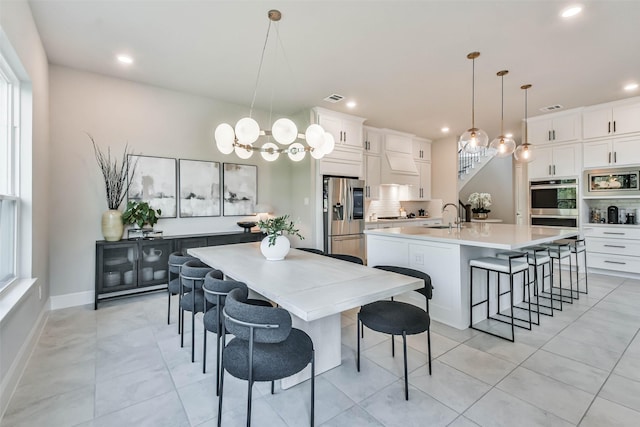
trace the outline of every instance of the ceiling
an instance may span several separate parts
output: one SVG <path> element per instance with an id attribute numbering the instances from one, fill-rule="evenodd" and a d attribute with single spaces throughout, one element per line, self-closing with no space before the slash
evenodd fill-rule
<path id="1" fill-rule="evenodd" d="M 560 19 L 559 12 L 571 3 L 564 1 L 240 1 L 127 1 L 85 1 L 29 0 L 50 63 L 218 99 L 241 105 L 250 106 L 268 25 L 267 10 L 277 8 L 283 13 L 278 28 L 282 49 L 268 48 L 257 89 L 256 108 L 293 114 L 316 105 L 366 118 L 368 125 L 406 131 L 435 140 L 444 137 L 440 129 L 447 125 L 456 136 L 471 126 L 472 61 L 465 57 L 472 51 L 482 52 L 475 62 L 475 88 L 476 126 L 486 130 L 491 140 L 500 133 L 500 78 L 495 75 L 500 70 L 510 70 L 504 78 L 504 108 L 505 130 L 513 132 L 517 141 L 524 112 L 524 93 L 519 86 L 529 82 L 529 117 L 541 114 L 539 108 L 560 103 L 566 109 L 640 95 L 622 90 L 624 84 L 640 81 L 640 1 L 582 1 L 584 12 L 571 20 Z M 334 92 L 358 103 L 351 111 L 344 103 L 332 104 L 322 100 Z M 129 53 L 136 61 L 128 67 L 114 61 L 118 53 Z"/>

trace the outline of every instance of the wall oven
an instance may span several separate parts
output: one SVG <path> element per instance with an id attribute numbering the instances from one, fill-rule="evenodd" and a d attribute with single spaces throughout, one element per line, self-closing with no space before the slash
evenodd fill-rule
<path id="1" fill-rule="evenodd" d="M 530 182 L 530 211 L 531 225 L 567 227 L 576 227 L 579 225 L 578 180 L 573 179 L 560 179 L 538 180 Z"/>

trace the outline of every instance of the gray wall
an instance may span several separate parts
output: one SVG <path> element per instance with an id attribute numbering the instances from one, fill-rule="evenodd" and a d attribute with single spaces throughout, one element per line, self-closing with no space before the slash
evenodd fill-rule
<path id="1" fill-rule="evenodd" d="M 501 219 L 505 223 L 514 223 L 515 214 L 514 209 L 513 174 L 513 156 L 503 158 L 499 158 L 495 157 L 476 174 L 464 187 L 460 192 L 460 200 L 466 204 L 468 200 L 469 195 L 474 192 L 486 192 L 491 194 L 493 203 L 490 209 L 489 219 Z"/>

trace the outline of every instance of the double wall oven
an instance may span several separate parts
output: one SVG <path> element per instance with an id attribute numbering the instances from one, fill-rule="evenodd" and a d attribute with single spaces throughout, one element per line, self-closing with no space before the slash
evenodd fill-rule
<path id="1" fill-rule="evenodd" d="M 577 179 L 553 179 L 530 181 L 530 215 L 531 225 L 569 227 L 577 227 L 579 223 L 578 183 Z"/>

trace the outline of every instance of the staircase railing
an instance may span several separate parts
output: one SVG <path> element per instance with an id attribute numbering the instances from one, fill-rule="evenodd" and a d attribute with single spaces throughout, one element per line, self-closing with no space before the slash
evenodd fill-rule
<path id="1" fill-rule="evenodd" d="M 484 148 L 475 153 L 468 153 L 459 148 L 458 155 L 458 159 L 459 163 L 458 170 L 458 178 L 460 179 L 464 175 L 470 172 L 470 169 L 474 168 L 476 163 L 479 162 L 482 157 L 486 156 L 488 152 L 488 148 Z"/>

